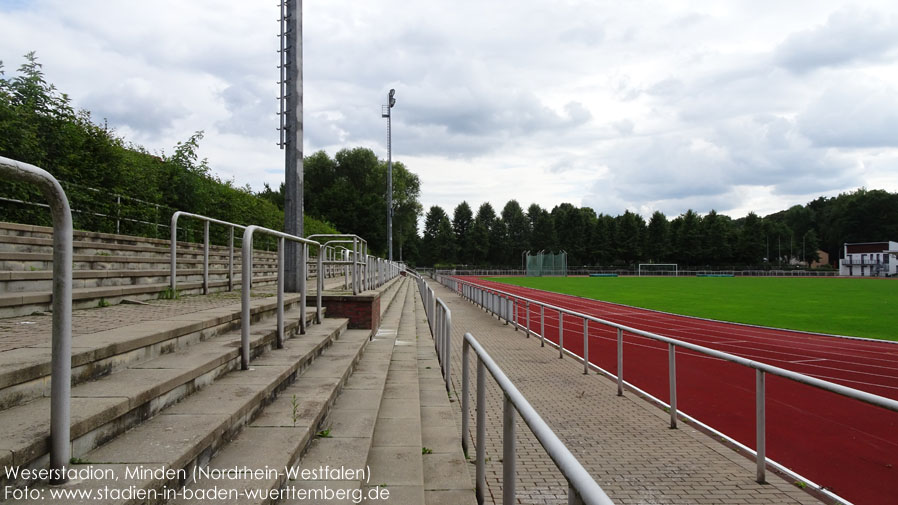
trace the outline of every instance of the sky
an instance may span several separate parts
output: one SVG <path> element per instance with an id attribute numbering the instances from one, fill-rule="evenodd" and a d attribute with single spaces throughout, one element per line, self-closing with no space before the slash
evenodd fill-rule
<path id="1" fill-rule="evenodd" d="M 573 1 L 376 1 L 324 0 L 303 5 L 304 154 L 364 146 L 386 159 L 386 121 L 380 115 L 388 90 L 395 87 L 397 103 L 393 111 L 393 156 L 421 178 L 423 208 L 438 204 L 450 213 L 463 199 L 475 208 L 488 200 L 498 211 L 510 199 L 551 209 L 564 201 L 614 215 L 630 210 L 647 217 L 657 209 L 672 217 L 691 209 L 703 214 L 713 209 L 738 219 L 751 211 L 763 215 L 862 187 L 898 192 L 898 3 L 891 1 Z M 272 0 L 141 0 L 0 0 L 0 56 L 8 77 L 22 62 L 24 53 L 35 50 L 48 79 L 101 123 L 105 118 L 118 134 L 155 152 L 167 152 L 196 131 L 205 131 L 199 151 L 219 177 L 260 190 L 265 182 L 276 188 L 284 178 L 284 152 L 278 148 L 278 4 Z"/>

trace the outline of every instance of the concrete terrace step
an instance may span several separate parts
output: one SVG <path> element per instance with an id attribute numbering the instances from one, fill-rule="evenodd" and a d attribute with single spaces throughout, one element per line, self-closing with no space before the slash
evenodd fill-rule
<path id="1" fill-rule="evenodd" d="M 170 269 L 156 269 L 129 270 L 73 270 L 73 289 L 100 287 L 123 286 L 168 283 L 170 278 Z M 21 293 L 39 291 L 50 291 L 52 287 L 52 270 L 38 270 L 36 271 L 0 271 L 0 294 Z M 202 281 L 203 268 L 177 268 L 176 276 L 179 284 L 184 283 Z M 226 280 L 228 275 L 228 268 L 209 268 L 209 281 Z M 275 275 L 277 268 L 261 268 L 255 267 L 253 271 L 254 278 Z M 233 278 L 237 285 L 241 272 L 238 265 L 234 265 Z"/>
<path id="2" fill-rule="evenodd" d="M 94 479 L 67 484 L 66 488 L 72 490 L 99 490 L 106 487 L 127 488 L 132 485 L 140 489 L 158 491 L 161 497 L 164 488 L 176 490 L 196 466 L 204 466 L 219 449 L 237 436 L 246 424 L 263 419 L 260 415 L 300 373 L 305 378 L 318 360 L 326 363 L 331 355 L 344 356 L 343 346 L 332 346 L 332 342 L 345 330 L 346 320 L 330 320 L 313 327 L 302 337 L 286 340 L 284 349 L 269 352 L 254 361 L 250 370 L 230 372 L 194 394 L 167 408 L 154 417 L 103 445 L 83 455 L 80 462 L 98 468 L 109 468 L 115 470 L 118 480 Z M 163 468 L 171 470 L 176 475 L 127 475 L 126 468 L 144 471 Z M 159 504 L 160 499 L 131 500 L 112 497 L 98 503 L 137 503 L 147 501 Z M 57 499 L 53 503 L 78 503 L 82 500 Z M 354 339 L 364 343 L 366 335 Z M 292 422 L 292 412 L 287 417 L 286 421 Z"/>
<path id="3" fill-rule="evenodd" d="M 134 270 L 152 268 L 158 268 L 170 265 L 170 253 L 163 256 L 140 256 L 115 253 L 117 254 L 73 254 L 73 266 L 75 270 L 93 269 L 98 270 Z M 21 252 L 0 252 L 0 271 L 27 271 L 48 270 L 52 269 L 53 253 Z M 203 257 L 182 259 L 179 253 L 177 264 L 177 268 L 201 268 L 203 264 Z M 254 266 L 277 266 L 276 257 L 257 257 L 254 253 L 253 258 Z M 227 268 L 228 263 L 228 256 L 210 256 L 209 267 Z M 240 264 L 240 255 L 235 252 L 235 266 Z"/>
<path id="4" fill-rule="evenodd" d="M 101 299 L 110 305 L 119 304 L 123 299 L 142 300 L 156 298 L 163 292 L 169 289 L 171 285 L 164 283 L 138 284 L 134 285 L 84 288 L 76 288 L 72 290 L 73 309 L 79 309 L 97 307 Z M 26 315 L 50 310 L 52 301 L 52 292 L 48 291 L 5 293 L 0 294 L 0 318 Z M 178 283 L 178 292 L 182 294 L 193 294 L 202 293 L 202 281 Z M 253 279 L 253 287 L 276 284 L 276 276 L 261 276 Z M 209 285 L 210 292 L 226 290 L 228 285 L 228 280 L 210 280 Z"/>
<path id="5" fill-rule="evenodd" d="M 91 241 L 87 240 L 76 240 L 72 243 L 75 255 L 109 255 L 123 253 L 130 256 L 145 257 L 170 257 L 170 247 L 168 243 L 156 245 L 138 245 Z M 0 234 L 0 252 L 9 253 L 37 253 L 52 254 L 53 248 L 52 234 L 45 237 L 29 237 L 5 235 Z M 180 242 L 177 251 L 178 258 L 193 259 L 201 259 L 204 255 L 202 243 Z M 219 260 L 226 260 L 229 255 L 229 247 L 210 244 L 210 257 Z M 276 258 L 276 251 L 257 250 L 253 252 L 255 257 L 264 258 Z M 234 250 L 235 257 L 239 257 L 241 251 L 238 243 Z"/>
<path id="6" fill-rule="evenodd" d="M 412 282 L 405 282 L 396 297 L 396 301 L 385 314 L 382 326 L 374 336 L 356 370 L 326 421 L 328 437 L 313 439 L 308 451 L 293 467 L 298 472 L 314 472 L 322 468 L 349 469 L 361 475 L 345 475 L 335 481 L 333 474 L 302 476 L 294 481 L 287 483 L 283 491 L 286 498 L 280 502 L 284 505 L 308 503 L 329 502 L 325 500 L 315 500 L 314 496 L 327 497 L 326 492 L 343 493 L 350 499 L 342 500 L 331 500 L 330 503 L 357 503 L 371 486 L 375 487 L 374 493 L 383 492 L 374 482 L 375 469 L 369 466 L 369 458 L 376 435 L 376 423 L 385 400 L 388 371 L 395 348 L 396 338 L 403 324 L 408 324 L 408 304 L 413 288 Z"/>
<path id="7" fill-rule="evenodd" d="M 72 437 L 73 457 L 77 458 L 213 381 L 217 377 L 239 367 L 240 357 L 239 348 L 231 333 L 140 363 L 98 379 L 75 386 L 72 391 Z M 12 453 L 12 459 L 0 463 L 5 466 L 45 465 L 49 439 L 49 398 L 42 398 L 23 405 L 0 411 L 0 430 L 3 434 L 1 446 Z M 251 341 L 252 354 L 260 354 L 275 343 L 275 323 L 269 321 L 254 326 Z M 285 331 L 294 332 L 297 326 L 298 308 L 291 316 L 294 321 L 285 327 Z"/>
<path id="8" fill-rule="evenodd" d="M 241 313 L 240 303 L 235 301 L 227 306 L 172 316 L 167 319 L 148 321 L 77 336 L 73 339 L 72 356 L 72 383 L 78 384 L 179 349 L 239 329 Z M 46 335 L 43 340 L 31 346 L 7 350 L 0 354 L 0 409 L 16 405 L 40 397 L 49 395 L 51 364 L 51 344 Z M 256 323 L 266 317 L 275 317 L 276 300 L 273 296 L 251 299 L 251 320 Z M 290 294 L 285 297 L 285 310 L 289 310 L 300 302 L 300 295 Z M 314 315 L 314 307 L 306 310 L 308 319 Z"/>
<path id="9" fill-rule="evenodd" d="M 166 228 L 166 238 L 153 238 L 95 232 L 90 232 L 82 230 L 74 230 L 73 239 L 77 242 L 85 242 L 97 244 L 161 248 L 167 250 L 170 246 Z M 47 227 L 6 222 L 0 222 L 0 243 L 12 237 L 52 239 L 52 227 Z M 178 251 L 202 250 L 202 243 L 182 241 L 178 241 Z M 226 246 L 210 244 L 210 249 L 214 251 L 227 250 Z M 274 251 L 261 250 L 257 249 L 256 253 L 275 255 Z M 200 238 L 203 233 L 199 233 Z"/>
<path id="10" fill-rule="evenodd" d="M 461 448 L 460 411 L 455 399 L 447 393 L 421 297 L 416 295 L 415 306 L 420 404 L 421 431 L 422 445 L 431 451 L 423 456 L 425 503 L 429 505 L 456 505 L 477 503 L 474 491 L 473 467 L 469 465 Z"/>

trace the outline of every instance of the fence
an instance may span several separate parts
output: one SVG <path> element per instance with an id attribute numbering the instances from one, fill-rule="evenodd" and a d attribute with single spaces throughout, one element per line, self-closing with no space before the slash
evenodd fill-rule
<path id="1" fill-rule="evenodd" d="M 45 170 L 0 156 L 0 173 L 12 179 L 32 184 L 38 187 L 48 203 L 53 221 L 53 274 L 52 311 L 52 353 L 51 357 L 50 460 L 51 475 L 64 475 L 62 471 L 69 462 L 71 454 L 70 432 L 71 412 L 70 398 L 71 391 L 72 302 L 73 226 L 72 215 L 66 195 L 58 181 Z M 63 483 L 55 478 L 52 483 Z"/>
<path id="2" fill-rule="evenodd" d="M 560 358 L 567 353 L 583 361 L 584 373 L 588 373 L 590 367 L 616 380 L 618 396 L 623 395 L 625 386 L 646 396 L 652 397 L 634 385 L 624 381 L 623 340 L 625 332 L 668 344 L 668 378 L 670 397 L 669 405 L 654 397 L 653 400 L 669 409 L 671 427 L 676 428 L 678 416 L 700 424 L 702 423 L 677 410 L 676 348 L 687 349 L 708 356 L 755 369 L 755 385 L 756 451 L 730 438 L 731 441 L 756 457 L 756 480 L 760 483 L 766 482 L 766 464 L 770 465 L 785 473 L 816 487 L 818 491 L 838 500 L 843 500 L 827 489 L 812 482 L 774 461 L 766 458 L 765 419 L 765 380 L 767 374 L 778 376 L 889 410 L 898 412 L 898 401 L 727 353 L 615 323 L 599 318 L 495 289 L 487 288 L 462 280 L 439 275 L 438 281 L 471 301 L 518 328 L 523 329 L 527 335 L 536 334 L 541 338 L 541 345 L 545 346 L 545 311 L 557 312 L 559 320 L 558 346 Z M 582 320 L 584 356 L 588 356 L 589 327 L 591 323 L 617 330 L 617 374 L 604 370 L 564 348 L 564 315 Z M 539 309 L 539 333 L 532 330 L 531 315 L 535 308 Z"/>
<path id="3" fill-rule="evenodd" d="M 159 237 L 161 228 L 167 228 L 167 217 L 176 210 L 164 205 L 66 181 L 58 181 L 61 187 L 65 189 L 67 197 L 71 202 L 71 211 L 74 217 L 73 224 L 78 228 L 94 231 L 121 234 L 120 233 Z M 33 224 L 42 224 L 45 218 L 42 214 L 23 209 L 19 211 L 7 210 L 10 215 L 4 218 L 20 222 L 29 222 Z M 49 208 L 47 204 L 29 201 L 8 196 L 0 196 L 0 201 L 17 204 L 25 207 L 38 208 Z"/>
<path id="4" fill-rule="evenodd" d="M 412 273 L 417 282 L 419 291 L 421 295 L 430 329 L 434 339 L 437 356 L 440 364 L 447 392 L 450 391 L 451 336 L 451 312 L 442 300 L 436 298 L 433 290 L 420 275 Z"/>
<path id="5" fill-rule="evenodd" d="M 838 276 L 839 272 L 835 270 L 762 270 L 754 269 L 750 270 L 730 269 L 688 269 L 681 269 L 677 272 L 677 276 L 728 275 L 736 277 L 746 276 L 751 277 L 829 277 Z M 432 275 L 457 276 L 519 276 L 528 275 L 526 270 L 514 269 L 440 269 L 434 271 Z M 620 276 L 639 276 L 638 269 L 607 267 L 568 267 L 566 276 L 588 276 L 592 274 L 614 274 Z"/>

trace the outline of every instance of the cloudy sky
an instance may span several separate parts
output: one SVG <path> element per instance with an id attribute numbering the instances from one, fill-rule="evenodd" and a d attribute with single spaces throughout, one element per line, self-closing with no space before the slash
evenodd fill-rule
<path id="1" fill-rule="evenodd" d="M 422 178 L 422 203 L 451 209 L 463 199 L 476 206 L 487 200 L 498 208 L 513 197 L 525 207 L 534 202 L 550 209 L 563 201 L 616 215 L 627 209 L 647 215 L 658 209 L 673 217 L 691 208 L 703 214 L 712 209 L 738 218 L 753 210 L 761 215 L 862 186 L 898 192 L 898 3 L 887 1 L 603 1 L 376 1 L 322 0 L 304 4 L 305 154 L 365 145 L 386 158 L 385 121 L 379 116 L 389 88 L 397 89 L 393 123 L 394 156 Z M 264 181 L 276 187 L 283 179 L 283 152 L 276 147 L 278 2 L 257 0 L 33 0 L 0 0 L 0 56 L 9 74 L 22 63 L 22 54 L 35 49 L 50 82 L 127 138 L 153 151 L 167 151 L 199 129 L 206 132 L 200 151 L 220 176 L 260 190 Z"/>

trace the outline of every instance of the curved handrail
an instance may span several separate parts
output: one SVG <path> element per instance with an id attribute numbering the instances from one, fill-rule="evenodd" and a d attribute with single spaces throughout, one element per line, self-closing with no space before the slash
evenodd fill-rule
<path id="1" fill-rule="evenodd" d="M 285 240 L 301 243 L 301 264 L 305 265 L 308 254 L 308 245 L 322 246 L 319 242 L 303 238 L 278 231 L 250 224 L 244 231 L 242 248 L 241 307 L 241 366 L 243 370 L 249 369 L 250 355 L 249 341 L 250 327 L 250 294 L 252 282 L 252 237 L 256 231 L 278 237 L 277 310 L 277 348 L 283 347 L 284 335 L 284 253 Z M 305 333 L 306 299 L 306 280 L 304 271 L 299 276 L 300 298 L 300 318 L 299 325 L 301 333 Z M 322 307 L 321 293 L 323 285 L 323 278 L 320 274 L 317 278 L 318 286 L 318 293 L 316 307 L 316 321 L 320 324 Z"/>
<path id="2" fill-rule="evenodd" d="M 229 252 L 228 285 L 228 291 L 232 291 L 233 287 L 233 250 L 234 228 L 244 229 L 247 227 L 233 223 L 216 219 L 210 217 L 183 211 L 177 211 L 172 215 L 170 229 L 171 238 L 170 249 L 170 287 L 173 293 L 177 289 L 176 273 L 177 255 L 177 223 L 180 216 L 188 217 L 204 221 L 204 257 L 203 280 L 203 294 L 208 294 L 209 272 L 209 224 L 212 223 L 224 225 L 230 227 Z"/>
<path id="3" fill-rule="evenodd" d="M 613 505 L 613 502 L 522 394 L 494 361 L 471 333 L 465 333 L 463 344 L 463 419 L 468 419 L 468 385 L 467 349 L 472 347 L 478 360 L 477 389 L 477 423 L 476 492 L 479 498 L 484 497 L 485 463 L 485 399 L 483 379 L 483 367 L 490 373 L 504 393 L 505 411 L 503 418 L 503 503 L 515 503 L 515 454 L 514 417 L 510 405 L 517 411 L 569 484 L 569 503 L 581 503 L 589 505 Z M 463 435 L 466 447 L 467 431 Z"/>
<path id="4" fill-rule="evenodd" d="M 6 177 L 36 185 L 49 203 L 53 225 L 53 277 L 52 300 L 52 330 L 50 436 L 50 469 L 57 471 L 50 474 L 57 475 L 50 483 L 65 483 L 63 470 L 69 462 L 71 454 L 70 432 L 71 416 L 70 406 L 71 388 L 72 303 L 73 225 L 70 206 L 66 195 L 58 181 L 49 173 L 39 167 L 0 156 L 0 172 Z"/>

